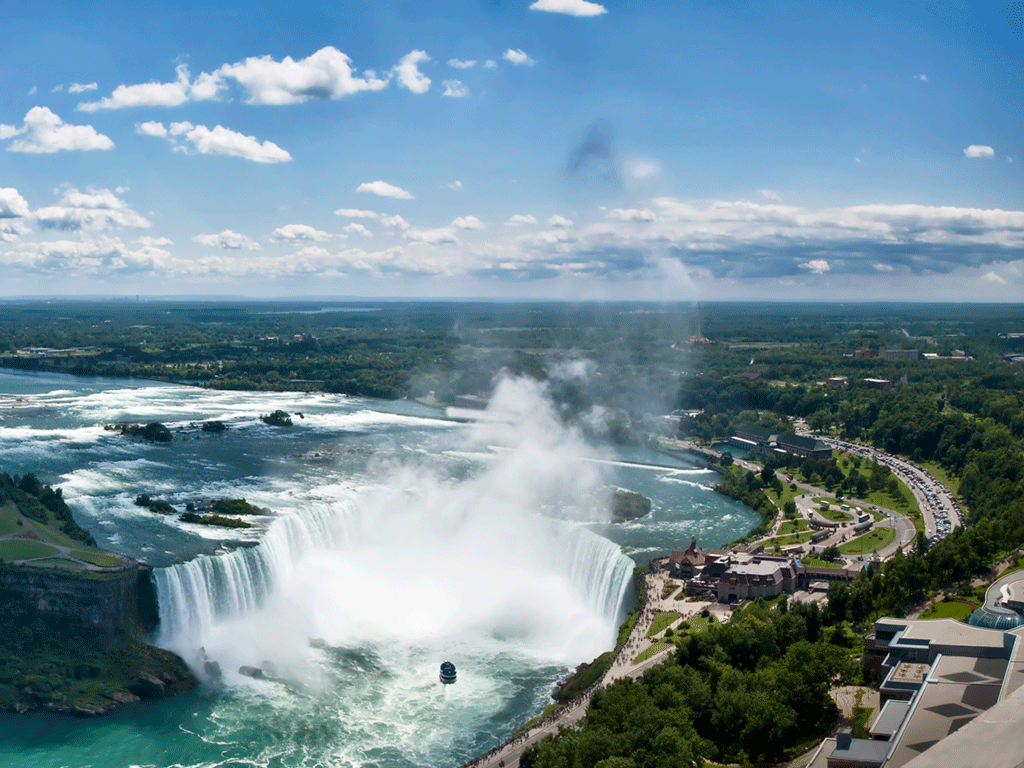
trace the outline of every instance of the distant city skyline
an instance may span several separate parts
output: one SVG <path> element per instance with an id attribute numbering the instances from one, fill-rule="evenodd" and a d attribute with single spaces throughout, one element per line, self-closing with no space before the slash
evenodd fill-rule
<path id="1" fill-rule="evenodd" d="M 867 2 L 848 7 L 785 0 L 775 3 L 550 0 L 354 3 L 299 8 L 264 2 L 95 3 L 7 0 L 0 34 L 0 299 L 26 295 L 182 295 L 701 300 L 1017 301 L 1024 285 L 1022 34 L 1013 21 L 1021 3 Z"/>

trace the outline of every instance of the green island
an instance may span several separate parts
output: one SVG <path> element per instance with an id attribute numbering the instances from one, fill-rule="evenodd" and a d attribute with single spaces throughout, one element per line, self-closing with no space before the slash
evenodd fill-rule
<path id="1" fill-rule="evenodd" d="M 60 492 L 40 483 L 32 474 L 16 478 L 0 472 L 0 621 L 4 630 L 0 635 L 0 711 L 24 712 L 41 709 L 83 716 L 94 716 L 141 699 L 161 698 L 190 690 L 198 684 L 183 661 L 174 654 L 146 643 L 143 637 L 154 628 L 157 620 L 156 595 L 147 568 L 127 558 L 97 549 L 93 537 L 77 525 Z"/>

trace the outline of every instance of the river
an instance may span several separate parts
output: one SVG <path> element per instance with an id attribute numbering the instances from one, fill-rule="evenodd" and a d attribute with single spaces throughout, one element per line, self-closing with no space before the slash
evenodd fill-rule
<path id="1" fill-rule="evenodd" d="M 79 522 L 105 547 L 154 565 L 162 620 L 155 642 L 178 652 L 200 672 L 204 656 L 218 661 L 226 674 L 179 699 L 133 706 L 94 721 L 37 715 L 0 717 L 0 764 L 11 767 L 186 768 L 261 766 L 268 768 L 399 768 L 455 766 L 499 743 L 548 702 L 552 685 L 572 668 L 611 647 L 626 606 L 632 566 L 697 540 L 707 549 L 735 539 L 758 522 L 754 512 L 713 492 L 714 474 L 652 451 L 595 447 L 557 422 L 539 384 L 513 379 L 501 383 L 483 423 L 459 423 L 424 405 L 309 393 L 224 392 L 150 382 L 75 378 L 64 375 L 0 371 L 0 468 L 13 475 L 33 471 L 42 481 L 60 487 Z M 243 531 L 187 524 L 133 504 L 142 492 L 183 509 L 188 502 L 240 497 L 273 511 Z M 609 486 L 632 489 L 652 498 L 653 512 L 637 522 L 610 523 L 607 500 Z M 105 423 L 161 421 L 174 433 L 169 445 L 143 443 L 103 429 Z M 258 417 L 280 408 L 294 414 L 292 428 L 268 427 Z M 458 683 L 441 686 L 437 667 L 447 658 L 458 665 Z M 275 680 L 253 680 L 236 672 L 244 664 L 270 670 Z M 198 425 L 214 418 L 229 425 L 223 433 L 203 432 Z"/>

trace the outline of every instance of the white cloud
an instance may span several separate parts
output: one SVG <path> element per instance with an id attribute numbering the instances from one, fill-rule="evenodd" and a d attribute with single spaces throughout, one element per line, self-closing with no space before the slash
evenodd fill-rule
<path id="1" fill-rule="evenodd" d="M 574 221 L 556 214 L 548 218 L 548 225 L 559 228 L 565 228 L 572 227 Z"/>
<path id="2" fill-rule="evenodd" d="M 455 180 L 447 185 L 449 189 L 457 191 L 463 188 L 462 182 L 458 180 Z"/>
<path id="3" fill-rule="evenodd" d="M 381 223 L 386 227 L 392 229 L 399 229 L 403 231 L 408 230 L 410 226 L 404 218 L 397 214 L 392 216 L 386 216 L 381 218 Z"/>
<path id="4" fill-rule="evenodd" d="M 607 218 L 618 221 L 629 222 L 652 222 L 657 220 L 656 214 L 648 209 L 613 209 L 607 212 Z"/>
<path id="5" fill-rule="evenodd" d="M 95 102 L 86 102 L 78 104 L 78 110 L 89 112 L 145 106 L 175 107 L 190 101 L 215 100 L 222 84 L 219 78 L 203 73 L 192 82 L 186 65 L 182 64 L 176 68 L 177 81 L 165 83 L 154 82 L 132 85 L 119 85 L 109 97 L 105 97 Z"/>
<path id="6" fill-rule="evenodd" d="M 505 222 L 505 226 L 517 226 L 527 224 L 536 224 L 537 220 L 533 215 L 527 214 L 528 215 L 514 214 Z"/>
<path id="7" fill-rule="evenodd" d="M 148 220 L 130 208 L 127 204 L 108 189 L 92 189 L 84 193 L 74 188 L 65 188 L 57 205 L 38 209 L 35 213 L 35 217 L 40 226 L 45 229 L 72 230 L 102 230 L 112 227 L 129 228 L 147 228 L 151 226 Z"/>
<path id="8" fill-rule="evenodd" d="M 581 17 L 590 17 L 607 13 L 607 9 L 603 5 L 585 0 L 536 0 L 529 7 L 533 10 L 558 13 Z"/>
<path id="9" fill-rule="evenodd" d="M 477 60 L 460 60 L 456 58 L 448 59 L 448 65 L 457 69 L 466 69 L 473 68 L 477 64 Z"/>
<path id="10" fill-rule="evenodd" d="M 0 125 L 0 139 L 19 137 L 8 146 L 7 150 L 13 152 L 38 153 L 54 153 L 60 151 L 77 151 L 108 150 L 114 148 L 114 143 L 110 138 L 95 131 L 92 126 L 66 124 L 54 113 L 46 107 L 37 106 L 29 110 L 24 119 L 23 127 L 17 130 L 12 126 Z"/>
<path id="11" fill-rule="evenodd" d="M 51 93 L 57 93 L 62 92 L 64 88 L 64 84 L 58 84 L 52 89 Z M 36 89 L 33 86 L 33 91 L 30 91 L 29 95 L 32 95 Z"/>
<path id="12" fill-rule="evenodd" d="M 762 189 L 758 192 L 763 198 L 774 201 L 780 202 L 782 199 L 778 192 L 774 190 L 768 189 Z"/>
<path id="13" fill-rule="evenodd" d="M 369 192 L 378 196 L 396 199 L 414 199 L 413 195 L 405 190 L 383 181 L 378 180 L 373 182 L 368 182 L 360 184 L 356 191 L 361 192 Z"/>
<path id="14" fill-rule="evenodd" d="M 0 188 L 0 219 L 8 219 L 26 217 L 30 215 L 30 210 L 27 202 L 20 194 L 17 189 L 13 188 Z"/>
<path id="15" fill-rule="evenodd" d="M 983 275 L 981 279 L 990 282 L 1002 285 L 1005 285 L 1007 281 L 1001 276 L 993 271 L 989 271 L 989 272 Z"/>
<path id="16" fill-rule="evenodd" d="M 75 94 L 97 89 L 98 86 L 96 82 L 85 84 L 75 83 L 71 84 L 68 88 L 68 94 Z"/>
<path id="17" fill-rule="evenodd" d="M 297 61 L 287 56 L 279 63 L 270 56 L 251 57 L 240 63 L 226 64 L 214 72 L 214 78 L 230 78 L 239 83 L 247 92 L 246 104 L 279 105 L 302 103 L 311 98 L 334 100 L 360 92 L 382 90 L 388 83 L 388 78 L 378 78 L 373 70 L 364 71 L 362 77 L 357 76 L 352 69 L 350 56 L 328 45 L 308 57 Z"/>
<path id="18" fill-rule="evenodd" d="M 469 230 L 480 230 L 485 228 L 485 226 L 481 220 L 474 216 L 470 215 L 470 216 L 459 217 L 453 220 L 452 225 L 460 229 Z"/>
<path id="19" fill-rule="evenodd" d="M 467 97 L 469 94 L 469 89 L 465 84 L 458 80 L 444 80 L 442 83 L 445 89 L 442 95 L 446 97 L 457 98 Z"/>
<path id="20" fill-rule="evenodd" d="M 270 238 L 277 241 L 294 243 L 303 242 L 321 242 L 331 238 L 332 234 L 319 230 L 307 225 L 295 224 L 291 224 L 275 229 Z"/>
<path id="21" fill-rule="evenodd" d="M 928 80 L 927 76 L 924 74 L 919 74 L 914 76 L 914 79 L 924 82 L 927 82 Z"/>
<path id="22" fill-rule="evenodd" d="M 161 121 L 149 121 L 148 122 L 138 123 L 135 126 L 137 134 L 150 136 L 163 137 L 167 137 L 168 131 Z"/>
<path id="23" fill-rule="evenodd" d="M 368 237 L 372 237 L 372 232 L 366 227 L 360 223 L 352 222 L 343 228 L 344 232 L 359 234 Z"/>
<path id="24" fill-rule="evenodd" d="M 894 268 L 892 265 L 883 263 L 875 263 L 873 266 L 876 272 L 893 272 Z"/>
<path id="25" fill-rule="evenodd" d="M 33 85 L 31 88 L 27 93 L 27 95 L 31 96 L 36 94 L 38 90 L 37 86 Z"/>
<path id="26" fill-rule="evenodd" d="M 276 163 L 292 161 L 292 157 L 287 151 L 270 141 L 261 142 L 253 136 L 247 136 L 218 125 L 211 129 L 202 125 L 196 126 L 187 121 L 171 123 L 169 129 L 165 129 L 162 123 L 156 122 L 136 124 L 136 132 L 140 134 L 167 138 L 173 146 L 175 151 L 186 153 L 193 151 L 203 154 L 232 156 L 259 163 Z M 182 137 L 192 144 L 193 150 L 180 143 L 176 137 Z"/>
<path id="27" fill-rule="evenodd" d="M 350 209 L 341 208 L 334 211 L 334 214 L 340 216 L 350 218 L 368 218 L 375 219 L 379 217 L 378 213 L 372 210 Z"/>
<path id="28" fill-rule="evenodd" d="M 431 80 L 419 71 L 418 64 L 432 60 L 425 51 L 414 50 L 402 58 L 395 66 L 392 71 L 395 75 L 400 85 L 417 94 L 424 94 L 429 88 Z"/>
<path id="29" fill-rule="evenodd" d="M 515 65 L 533 66 L 536 62 L 531 58 L 521 49 L 516 49 L 514 50 L 510 48 L 503 53 L 503 58 Z"/>
<path id="30" fill-rule="evenodd" d="M 144 236 L 137 239 L 137 240 L 141 245 L 155 247 L 167 245 L 173 245 L 173 241 L 165 237 L 155 238 Z"/>
<path id="31" fill-rule="evenodd" d="M 971 145 L 963 150 L 966 157 L 971 158 L 991 157 L 994 156 L 994 151 L 992 147 L 981 145 Z"/>
<path id="32" fill-rule="evenodd" d="M 21 236 L 29 234 L 31 230 L 24 222 L 19 219 L 7 218 L 8 219 L 0 218 L 0 242 L 17 242 Z"/>
<path id="33" fill-rule="evenodd" d="M 227 229 L 218 234 L 198 235 L 194 237 L 192 241 L 207 247 L 222 249 L 233 250 L 247 249 L 245 250 L 261 250 L 261 245 L 242 234 Z"/>
<path id="34" fill-rule="evenodd" d="M 485 61 L 484 65 L 484 68 L 488 69 L 492 69 L 497 67 L 496 61 L 488 59 L 490 60 Z"/>
<path id="35" fill-rule="evenodd" d="M 454 244 L 458 244 L 459 242 L 453 230 L 449 227 L 432 229 L 418 230 L 407 231 L 403 236 L 411 242 L 422 243 L 431 245 Z"/>
<path id="36" fill-rule="evenodd" d="M 799 264 L 801 268 L 807 269 L 816 274 L 823 274 L 830 271 L 831 267 L 827 260 L 819 259 L 815 259 Z"/>

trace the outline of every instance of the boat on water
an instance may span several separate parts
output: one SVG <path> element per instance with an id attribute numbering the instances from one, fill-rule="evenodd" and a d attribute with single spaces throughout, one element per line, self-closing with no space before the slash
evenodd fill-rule
<path id="1" fill-rule="evenodd" d="M 456 682 L 456 669 L 454 664 L 449 661 L 444 661 L 440 667 L 440 680 L 442 683 L 449 684 Z"/>

